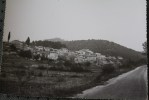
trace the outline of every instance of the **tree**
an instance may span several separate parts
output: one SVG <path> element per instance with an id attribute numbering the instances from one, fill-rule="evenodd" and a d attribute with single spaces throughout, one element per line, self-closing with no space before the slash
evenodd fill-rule
<path id="1" fill-rule="evenodd" d="M 25 51 L 21 50 L 19 53 L 20 56 L 23 57 L 30 58 L 28 59 L 32 58 L 32 54 L 30 50 Z"/>
<path id="2" fill-rule="evenodd" d="M 8 38 L 8 44 L 11 36 L 9 31 Z"/>
<path id="3" fill-rule="evenodd" d="M 33 56 L 35 60 L 38 60 L 40 57 L 39 53 L 38 55 L 35 55 Z"/>
<path id="4" fill-rule="evenodd" d="M 147 41 L 145 41 L 142 45 L 145 53 L 147 53 Z"/>
<path id="5" fill-rule="evenodd" d="M 28 45 L 30 45 L 30 38 L 28 37 L 25 43 Z"/>
<path id="6" fill-rule="evenodd" d="M 89 61 L 87 62 L 85 62 L 85 66 L 89 67 L 91 64 Z"/>
<path id="7" fill-rule="evenodd" d="M 111 64 L 105 64 L 102 68 L 102 74 L 104 75 L 105 74 L 109 74 L 114 72 L 115 71 L 115 67 Z"/>
<path id="8" fill-rule="evenodd" d="M 12 51 L 17 51 L 17 49 L 15 45 L 13 44 L 11 44 L 10 47 Z"/>

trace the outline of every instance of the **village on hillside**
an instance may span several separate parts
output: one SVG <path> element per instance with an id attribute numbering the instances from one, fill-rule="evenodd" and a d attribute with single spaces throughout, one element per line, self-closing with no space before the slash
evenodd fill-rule
<path id="1" fill-rule="evenodd" d="M 81 92 L 82 91 L 98 85 L 103 84 L 109 79 L 135 68 L 136 67 L 128 65 L 133 62 L 126 62 L 127 60 L 120 56 L 112 56 L 104 55 L 98 52 L 98 53 L 92 51 L 86 48 L 78 50 L 69 50 L 66 46 L 57 48 L 39 45 L 32 45 L 28 38 L 25 43 L 18 40 L 3 42 L 3 56 L 2 73 L 0 77 L 0 81 L 1 81 L 0 85 L 2 86 L 1 91 L 2 93 L 6 93 L 18 95 L 40 96 L 63 97 L 68 97 Z M 59 46 L 55 41 L 54 45 Z M 53 43 L 52 41 L 47 43 Z"/>
<path id="2" fill-rule="evenodd" d="M 29 46 L 27 42 L 22 42 L 18 40 L 14 40 L 10 42 L 3 42 L 3 55 L 2 74 L 0 78 L 1 82 L 0 84 L 4 87 L 8 87 L 7 88 L 3 88 L 2 87 L 1 92 L 5 93 L 9 93 L 17 95 L 42 96 L 50 96 L 54 97 L 57 96 L 61 96 L 66 97 L 71 96 L 84 90 L 95 86 L 98 84 L 104 84 L 104 82 L 113 77 L 129 70 L 127 67 L 122 69 L 121 66 L 123 66 L 125 60 L 124 58 L 119 56 L 117 57 L 104 55 L 100 53 L 96 53 L 90 50 L 85 48 L 80 50 L 75 51 L 64 48 L 63 47 L 59 49 L 44 46 L 30 45 Z"/>
<path id="3" fill-rule="evenodd" d="M 123 60 L 123 57 L 118 56 L 118 57 L 107 56 L 103 55 L 100 53 L 95 53 L 92 51 L 88 49 L 82 49 L 78 51 L 73 51 L 69 50 L 66 48 L 56 49 L 48 47 L 38 46 L 30 46 L 24 43 L 19 41 L 20 40 L 15 40 L 11 42 L 10 41 L 9 45 L 13 45 L 16 49 L 17 50 L 9 53 L 14 53 L 15 55 L 16 51 L 20 52 L 21 50 L 24 51 L 31 51 L 31 55 L 30 60 L 35 60 L 39 61 L 43 59 L 54 60 L 52 61 L 57 61 L 61 58 L 67 60 L 72 61 L 76 63 L 83 63 L 87 62 L 97 64 L 95 65 L 100 65 L 100 67 L 104 65 L 105 64 L 112 64 L 116 66 L 117 65 L 121 65 L 121 60 Z M 7 47 L 3 47 L 7 49 L 3 51 L 5 52 L 3 53 L 8 53 Z M 4 46 L 7 46 L 8 45 L 7 41 L 5 44 L 4 42 Z"/>

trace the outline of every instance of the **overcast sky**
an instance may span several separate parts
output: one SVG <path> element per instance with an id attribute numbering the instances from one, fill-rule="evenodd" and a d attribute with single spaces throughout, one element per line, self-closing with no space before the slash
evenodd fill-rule
<path id="1" fill-rule="evenodd" d="M 4 40 L 7 40 L 8 33 L 11 31 L 11 40 L 18 40 L 25 41 L 29 35 L 31 40 L 40 40 L 53 38 L 58 37 L 67 40 L 77 40 L 98 39 L 109 40 L 135 50 L 139 51 L 143 51 L 142 44 L 146 39 L 146 0 L 6 0 L 6 9 L 4 33 Z"/>

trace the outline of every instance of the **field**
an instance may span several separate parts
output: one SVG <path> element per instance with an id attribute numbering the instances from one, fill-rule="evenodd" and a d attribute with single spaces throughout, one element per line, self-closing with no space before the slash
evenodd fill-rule
<path id="1" fill-rule="evenodd" d="M 59 70 L 52 69 L 53 66 L 60 67 L 62 66 L 60 65 L 57 66 L 50 62 L 50 63 L 46 61 L 36 61 L 29 59 L 18 56 L 20 55 L 14 54 L 9 54 L 4 53 L 3 60 L 2 73 L 0 77 L 0 92 L 3 93 L 18 95 L 40 96 L 61 97 L 70 97 L 81 92 L 86 89 L 102 84 L 106 84 L 104 83 L 109 79 L 117 76 L 132 69 L 136 67 L 133 67 L 121 68 L 114 71 L 110 73 L 109 69 L 110 67 L 111 66 L 107 66 L 108 70 L 107 69 L 108 73 L 103 73 L 103 69 L 100 66 L 92 65 L 89 67 L 85 66 L 87 70 L 79 72 L 75 71 L 63 70 L 59 69 Z"/>
<path id="2" fill-rule="evenodd" d="M 71 94 L 71 95 L 77 91 L 79 91 L 75 89 L 79 89 L 79 88 L 88 84 L 92 82 L 99 74 L 101 70 L 98 67 L 98 70 L 94 72 L 76 72 L 60 71 L 56 71 L 50 70 L 48 69 L 52 66 L 50 65 L 46 68 L 43 69 L 39 68 L 39 64 L 41 66 L 47 65 L 42 63 L 44 62 L 39 62 L 27 59 L 20 57 L 17 55 L 9 55 L 11 54 L 3 56 L 3 64 L 2 68 L 3 72 L 1 76 L 1 85 L 3 85 L 3 86 L 0 91 L 3 93 L 7 93 L 19 95 L 23 95 L 40 96 L 38 95 L 47 96 L 67 96 Z M 68 92 L 67 94 L 65 93 Z"/>

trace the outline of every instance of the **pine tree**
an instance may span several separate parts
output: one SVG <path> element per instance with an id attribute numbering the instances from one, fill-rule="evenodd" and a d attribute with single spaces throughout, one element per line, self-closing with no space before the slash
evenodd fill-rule
<path id="1" fill-rule="evenodd" d="M 8 38 L 8 44 L 11 36 L 9 31 Z"/>
<path id="2" fill-rule="evenodd" d="M 30 45 L 30 38 L 28 37 L 25 43 L 28 45 Z"/>

